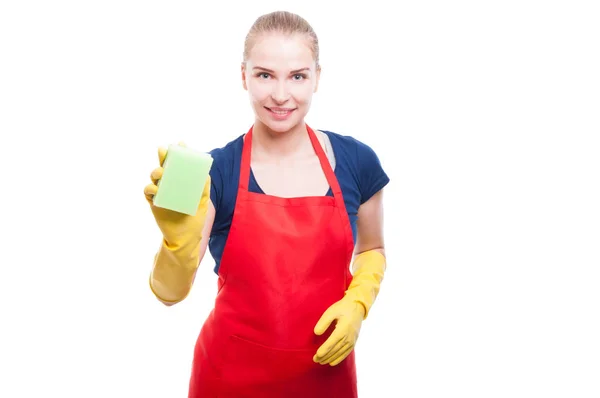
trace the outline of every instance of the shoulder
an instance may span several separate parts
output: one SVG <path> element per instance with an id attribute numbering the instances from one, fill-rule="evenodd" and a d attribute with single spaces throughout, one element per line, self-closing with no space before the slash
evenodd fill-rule
<path id="1" fill-rule="evenodd" d="M 211 200 L 217 211 L 222 206 L 224 198 L 227 194 L 228 184 L 233 178 L 235 173 L 239 170 L 239 165 L 243 144 L 243 134 L 223 146 L 212 149 L 209 153 L 213 159 L 213 162 L 210 170 L 211 184 Z"/>
<path id="2" fill-rule="evenodd" d="M 368 144 L 350 135 L 345 135 L 327 130 L 319 130 L 327 135 L 336 153 L 336 157 L 342 157 L 351 163 L 354 168 L 358 171 L 365 168 L 369 168 L 374 166 L 381 167 L 381 163 L 378 156 L 373 148 Z"/>
<path id="3" fill-rule="evenodd" d="M 209 153 L 213 159 L 213 164 L 217 165 L 217 166 L 224 162 L 228 161 L 236 155 L 241 150 L 243 143 L 243 136 L 239 136 L 233 140 L 224 145 L 224 146 L 212 149 Z"/>
<path id="4" fill-rule="evenodd" d="M 373 148 L 368 144 L 352 136 L 326 130 L 320 130 L 328 136 L 335 153 L 336 161 L 346 165 L 358 184 L 358 188 L 361 194 L 361 204 L 365 202 L 371 197 L 385 186 L 390 180 L 382 165 L 379 157 Z"/>
<path id="5" fill-rule="evenodd" d="M 224 145 L 224 146 L 212 149 L 209 153 L 213 159 L 213 163 L 211 169 L 211 178 L 229 177 L 236 169 L 236 167 L 240 160 L 243 146 L 243 135 L 241 135 Z"/>
<path id="6" fill-rule="evenodd" d="M 361 158 L 378 157 L 372 147 L 366 143 L 352 136 L 326 130 L 319 130 L 327 135 L 333 146 L 335 146 L 338 151 L 357 160 Z"/>

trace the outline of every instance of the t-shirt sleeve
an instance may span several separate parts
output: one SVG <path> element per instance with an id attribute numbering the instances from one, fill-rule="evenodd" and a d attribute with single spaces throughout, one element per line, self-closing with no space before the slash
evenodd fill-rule
<path id="1" fill-rule="evenodd" d="M 366 202 L 389 183 L 390 179 L 384 170 L 382 166 L 379 158 L 373 149 L 370 146 L 358 141 L 357 151 L 359 186 L 361 197 L 361 204 Z"/>

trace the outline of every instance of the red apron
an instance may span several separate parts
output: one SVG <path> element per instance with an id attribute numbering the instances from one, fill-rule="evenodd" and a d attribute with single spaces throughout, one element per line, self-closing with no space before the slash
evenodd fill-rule
<path id="1" fill-rule="evenodd" d="M 203 325 L 196 344 L 188 398 L 357 398 L 357 387 L 354 351 L 337 366 L 323 365 L 313 362 L 313 356 L 332 331 L 336 323 L 322 336 L 314 335 L 314 327 L 325 310 L 343 296 L 352 278 L 349 267 L 353 251 L 353 237 L 341 190 L 330 164 L 313 131 L 307 126 L 308 134 L 334 196 L 283 198 L 248 191 L 251 161 L 252 127 L 248 132 L 243 146 L 239 185 L 233 219 L 219 269 L 218 291 L 214 308 Z"/>

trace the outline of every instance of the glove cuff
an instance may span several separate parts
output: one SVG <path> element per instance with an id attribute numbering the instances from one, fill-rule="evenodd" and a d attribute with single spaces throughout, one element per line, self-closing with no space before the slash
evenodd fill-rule
<path id="1" fill-rule="evenodd" d="M 379 292 L 381 283 L 383 279 L 386 266 L 386 257 L 378 251 L 374 250 L 370 250 L 359 254 L 355 258 L 352 266 L 353 272 L 353 278 L 351 283 L 346 292 L 346 296 L 361 304 L 365 310 L 364 320 L 366 319 L 373 304 Z"/>
<path id="2" fill-rule="evenodd" d="M 184 246 L 176 247 L 169 246 L 167 242 L 163 239 L 160 249 L 155 256 L 154 263 L 149 282 L 151 290 L 156 297 L 161 301 L 165 303 L 176 303 L 181 301 L 186 298 L 190 291 L 192 286 L 196 271 L 199 265 L 199 256 L 200 242 Z"/>

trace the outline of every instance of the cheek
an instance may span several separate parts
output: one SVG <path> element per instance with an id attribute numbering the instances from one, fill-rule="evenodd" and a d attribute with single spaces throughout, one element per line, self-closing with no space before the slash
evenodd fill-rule
<path id="1" fill-rule="evenodd" d="M 290 91 L 293 98 L 299 103 L 308 103 L 311 101 L 314 89 L 313 90 L 313 85 L 307 82 L 308 83 L 293 85 Z"/>
<path id="2" fill-rule="evenodd" d="M 263 102 L 269 98 L 271 89 L 270 91 L 269 85 L 262 82 L 258 82 L 253 79 L 248 82 L 248 91 L 251 98 L 253 102 Z"/>

